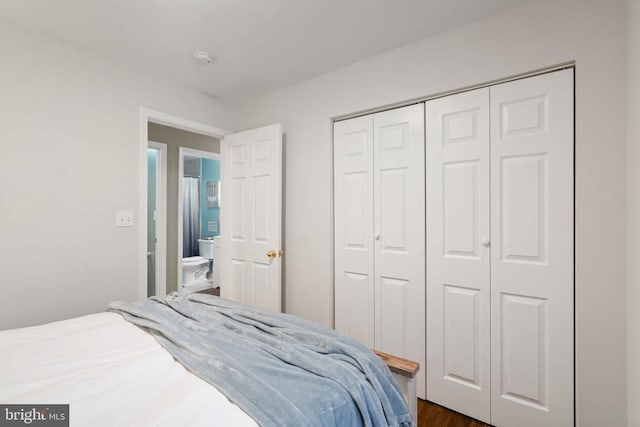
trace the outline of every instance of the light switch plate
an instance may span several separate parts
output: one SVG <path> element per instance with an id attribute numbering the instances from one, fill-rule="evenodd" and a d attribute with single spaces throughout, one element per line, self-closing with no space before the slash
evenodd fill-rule
<path id="1" fill-rule="evenodd" d="M 116 214 L 116 227 L 133 227 L 134 225 L 134 220 L 133 211 L 117 211 Z"/>

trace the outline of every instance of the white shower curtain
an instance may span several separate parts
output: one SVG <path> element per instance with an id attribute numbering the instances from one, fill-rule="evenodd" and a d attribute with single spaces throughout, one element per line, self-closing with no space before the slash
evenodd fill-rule
<path id="1" fill-rule="evenodd" d="M 200 212 L 199 189 L 200 178 L 192 177 L 183 177 L 183 257 L 187 257 L 199 255 L 198 244 L 198 240 L 200 236 Z"/>

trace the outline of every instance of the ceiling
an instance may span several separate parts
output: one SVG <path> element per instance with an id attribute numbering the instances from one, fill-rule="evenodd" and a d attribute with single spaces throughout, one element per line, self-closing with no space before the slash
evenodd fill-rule
<path id="1" fill-rule="evenodd" d="M 0 19 L 60 39 L 88 48 L 115 59 L 175 80 L 208 94 L 230 100 L 244 100 L 331 71 L 363 59 L 473 21 L 526 1 L 520 0 L 172 0 L 0 0 Z M 191 60 L 193 50 L 206 50 L 215 58 L 212 64 L 201 66 Z"/>

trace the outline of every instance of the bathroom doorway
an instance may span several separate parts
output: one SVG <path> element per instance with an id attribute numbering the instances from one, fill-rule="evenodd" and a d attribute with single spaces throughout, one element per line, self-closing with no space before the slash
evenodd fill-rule
<path id="1" fill-rule="evenodd" d="M 220 248 L 220 213 L 221 205 L 220 182 L 220 154 L 180 146 L 179 153 L 178 210 L 179 214 L 177 223 L 178 235 L 178 277 L 182 277 L 177 287 L 180 293 L 189 293 L 220 288 L 220 269 L 218 268 Z"/>
<path id="2" fill-rule="evenodd" d="M 143 299 L 152 294 L 152 286 L 155 285 L 155 294 L 161 296 L 177 290 L 182 279 L 178 261 L 182 256 L 178 235 L 180 230 L 177 226 L 179 213 L 178 199 L 179 185 L 179 148 L 182 147 L 205 151 L 220 155 L 220 140 L 231 132 L 164 113 L 142 108 L 140 117 L 140 204 L 138 217 L 139 235 L 138 269 L 139 273 L 138 290 L 138 298 Z M 160 224 L 160 209 L 156 209 L 155 231 L 157 232 L 158 248 L 154 257 L 150 260 L 150 230 L 153 219 L 154 205 L 149 203 L 149 187 L 156 181 L 149 177 L 149 148 L 153 148 L 154 141 L 166 145 L 166 178 L 163 190 L 156 189 L 156 193 L 162 193 L 165 197 L 162 205 L 165 209 L 164 224 Z M 160 243 L 164 243 L 164 254 L 160 253 Z M 162 275 L 164 277 L 165 289 L 161 285 Z"/>

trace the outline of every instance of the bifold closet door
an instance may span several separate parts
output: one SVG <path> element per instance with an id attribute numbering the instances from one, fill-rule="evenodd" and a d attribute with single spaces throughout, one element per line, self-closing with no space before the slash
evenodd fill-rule
<path id="1" fill-rule="evenodd" d="M 573 90 L 573 70 L 569 69 L 502 84 L 491 87 L 491 293 L 491 353 L 492 375 L 491 422 L 498 426 L 571 426 L 574 422 L 574 386 L 573 285 L 574 253 L 573 138 L 574 121 Z"/>
<path id="2" fill-rule="evenodd" d="M 419 362 L 421 367 L 417 382 L 417 395 L 425 399 L 425 270 L 424 113 L 423 104 L 410 106 L 334 123 L 335 298 L 335 328 L 370 347 Z"/>
<path id="3" fill-rule="evenodd" d="M 490 422 L 490 319 L 489 178 L 489 87 L 429 101 L 425 106 L 426 139 L 427 249 L 427 399 L 485 422 Z"/>
<path id="4" fill-rule="evenodd" d="M 334 123 L 334 192 L 335 262 L 335 329 L 359 341 L 370 348 L 374 348 L 374 296 L 373 181 L 373 115 L 361 117 Z"/>
<path id="5" fill-rule="evenodd" d="M 438 99 L 426 103 L 427 180 L 427 399 L 498 426 L 571 426 L 574 420 L 573 252 L 574 248 L 573 141 L 573 70 L 563 70 Z"/>
<path id="6" fill-rule="evenodd" d="M 374 206 L 375 276 L 375 347 L 379 350 L 419 362 L 421 367 L 417 377 L 417 395 L 424 399 L 426 395 L 424 374 L 425 358 L 425 226 L 424 103 L 374 114 Z"/>

